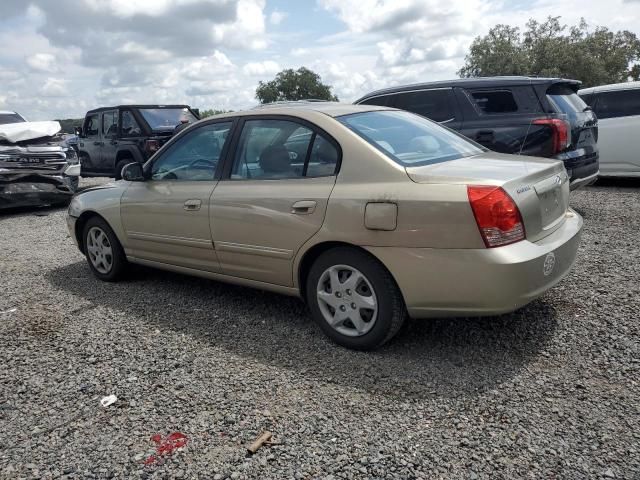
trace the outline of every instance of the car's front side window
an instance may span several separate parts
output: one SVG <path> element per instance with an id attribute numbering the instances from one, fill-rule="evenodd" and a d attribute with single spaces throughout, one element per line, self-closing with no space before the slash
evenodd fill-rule
<path id="1" fill-rule="evenodd" d="M 335 174 L 339 154 L 336 147 L 323 136 L 308 127 L 289 120 L 258 119 L 245 121 L 236 152 L 230 179 L 285 179 L 316 176 L 326 176 Z"/>
<path id="2" fill-rule="evenodd" d="M 214 179 L 216 169 L 225 145 L 229 140 L 229 133 L 233 122 L 226 122 L 205 125 L 189 132 L 174 143 L 157 159 L 153 162 L 151 170 L 151 180 L 190 181 L 205 181 Z"/>
<path id="3" fill-rule="evenodd" d="M 86 121 L 85 133 L 87 137 L 94 137 L 99 136 L 99 116 L 96 114 L 88 117 Z"/>

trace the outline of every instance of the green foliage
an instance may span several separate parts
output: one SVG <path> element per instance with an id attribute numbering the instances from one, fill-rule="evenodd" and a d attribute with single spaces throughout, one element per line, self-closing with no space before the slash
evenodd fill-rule
<path id="1" fill-rule="evenodd" d="M 640 76 L 640 67 L 636 63 L 640 58 L 640 41 L 634 33 L 627 31 L 612 32 L 605 27 L 597 27 L 592 31 L 584 20 L 567 30 L 567 26 L 560 23 L 560 17 L 549 17 L 545 22 L 540 23 L 532 19 L 527 23 L 526 31 L 522 34 L 518 28 L 500 24 L 492 28 L 486 36 L 476 38 L 472 43 L 469 54 L 465 58 L 465 64 L 458 73 L 462 77 L 472 77 L 502 75 L 528 75 L 571 78 L 581 80 L 584 87 L 627 81 L 630 77 L 636 81 Z"/>
<path id="2" fill-rule="evenodd" d="M 300 67 L 298 70 L 288 69 L 279 72 L 273 80 L 268 82 L 264 82 L 260 81 L 256 91 L 256 98 L 262 103 L 269 103 L 277 101 L 290 101 L 310 99 L 338 101 L 338 97 L 331 93 L 331 87 L 322 83 L 321 78 L 318 74 L 304 67 Z"/>
<path id="3" fill-rule="evenodd" d="M 203 119 L 211 116 L 220 114 L 225 113 L 232 112 L 232 110 L 212 109 L 209 109 L 205 110 L 201 110 L 199 111 L 199 115 L 200 119 Z"/>
<path id="4" fill-rule="evenodd" d="M 65 119 L 55 120 L 60 123 L 62 132 L 72 134 L 74 133 L 74 127 L 81 127 L 83 123 L 84 119 L 80 118 L 81 119 Z"/>

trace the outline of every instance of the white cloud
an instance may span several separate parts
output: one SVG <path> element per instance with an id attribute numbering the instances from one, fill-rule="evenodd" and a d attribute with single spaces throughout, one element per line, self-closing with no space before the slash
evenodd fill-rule
<path id="1" fill-rule="evenodd" d="M 68 92 L 66 86 L 68 82 L 67 80 L 63 79 L 48 77 L 39 92 L 41 96 L 48 97 L 61 97 L 68 96 Z"/>
<path id="2" fill-rule="evenodd" d="M 261 62 L 252 62 L 248 63 L 243 66 L 243 71 L 245 75 L 252 76 L 257 76 L 274 75 L 279 72 L 281 68 L 277 62 L 269 60 Z"/>
<path id="3" fill-rule="evenodd" d="M 280 25 L 284 19 L 288 16 L 286 12 L 278 11 L 280 10 L 275 10 L 270 14 L 269 18 L 269 22 L 273 25 Z"/>
<path id="4" fill-rule="evenodd" d="M 59 69 L 56 64 L 56 58 L 54 54 L 48 53 L 37 53 L 26 58 L 26 63 L 34 70 L 42 72 L 53 72 Z"/>

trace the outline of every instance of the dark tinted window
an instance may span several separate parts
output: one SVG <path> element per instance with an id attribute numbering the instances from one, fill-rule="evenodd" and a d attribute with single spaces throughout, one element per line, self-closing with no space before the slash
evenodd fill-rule
<path id="1" fill-rule="evenodd" d="M 121 114 L 121 134 L 124 136 L 137 136 L 141 135 L 141 129 L 132 112 L 128 110 L 124 110 Z"/>
<path id="2" fill-rule="evenodd" d="M 84 131 L 86 136 L 89 137 L 99 136 L 100 127 L 99 124 L 99 114 L 94 114 L 86 118 Z"/>
<path id="3" fill-rule="evenodd" d="M 511 91 L 505 90 L 500 90 L 496 91 L 474 91 L 470 92 L 470 97 L 480 111 L 486 114 L 497 114 L 518 112 L 518 108 L 517 104 Z"/>
<path id="4" fill-rule="evenodd" d="M 592 93 L 588 93 L 590 94 L 579 94 L 579 95 L 586 104 L 593 107 L 594 98 L 594 94 Z"/>
<path id="5" fill-rule="evenodd" d="M 451 89 L 436 89 L 434 90 L 428 90 L 413 92 L 406 92 L 397 94 L 395 98 L 394 107 L 409 111 L 421 115 L 438 122 L 444 122 L 455 119 L 451 101 Z"/>
<path id="6" fill-rule="evenodd" d="M 19 123 L 25 122 L 25 121 L 19 114 L 15 113 L 10 113 L 12 114 L 0 114 L 0 124 L 4 124 Z"/>
<path id="7" fill-rule="evenodd" d="M 629 90 L 613 91 L 597 93 L 595 103 L 595 112 L 599 119 L 640 115 L 640 89 L 631 89 Z"/>
<path id="8" fill-rule="evenodd" d="M 117 129 L 118 111 L 111 111 L 103 113 L 103 135 L 108 136 L 117 136 Z"/>
<path id="9" fill-rule="evenodd" d="M 391 95 L 384 95 L 382 96 L 378 96 L 369 98 L 361 102 L 358 103 L 360 104 L 367 105 L 388 106 Z"/>
<path id="10" fill-rule="evenodd" d="M 202 181 L 213 180 L 216 168 L 225 144 L 228 139 L 232 122 L 225 122 L 206 125 L 191 131 L 178 140 L 152 164 L 152 180 Z"/>

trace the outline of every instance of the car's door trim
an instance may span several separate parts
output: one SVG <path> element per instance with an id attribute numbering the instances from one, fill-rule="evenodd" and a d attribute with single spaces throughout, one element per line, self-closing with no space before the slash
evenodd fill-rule
<path id="1" fill-rule="evenodd" d="M 214 247 L 217 251 L 221 251 L 270 257 L 285 259 L 292 259 L 294 251 L 287 249 L 281 249 L 272 247 L 268 247 L 227 242 L 214 241 Z"/>
<path id="2" fill-rule="evenodd" d="M 129 238 L 136 240 L 151 241 L 149 242 L 163 243 L 207 249 L 213 249 L 213 241 L 206 239 L 202 239 L 187 237 L 180 237 L 168 235 L 154 234 L 130 231 L 126 233 Z"/>

